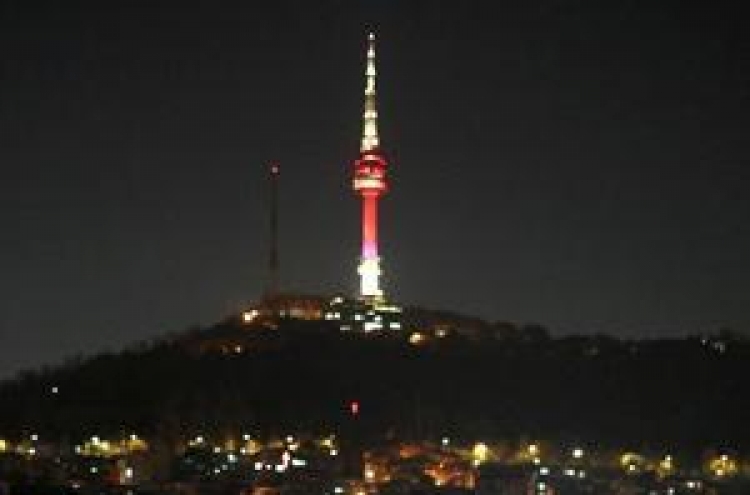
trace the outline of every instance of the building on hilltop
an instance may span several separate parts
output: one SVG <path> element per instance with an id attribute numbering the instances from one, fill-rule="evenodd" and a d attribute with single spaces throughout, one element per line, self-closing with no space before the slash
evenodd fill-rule
<path id="1" fill-rule="evenodd" d="M 278 318 L 287 318 L 305 320 L 318 320 L 323 319 L 324 311 L 329 300 L 325 297 L 314 295 L 283 293 L 277 293 L 273 295 L 268 295 L 256 304 L 242 313 L 242 319 L 244 323 L 271 322 Z"/>
<path id="2" fill-rule="evenodd" d="M 332 299 L 326 306 L 324 314 L 324 319 L 336 322 L 342 331 L 355 331 L 367 333 L 385 331 L 402 331 L 401 308 L 394 305 L 384 304 L 372 304 L 367 301 L 359 299 L 350 299 L 338 296 Z"/>

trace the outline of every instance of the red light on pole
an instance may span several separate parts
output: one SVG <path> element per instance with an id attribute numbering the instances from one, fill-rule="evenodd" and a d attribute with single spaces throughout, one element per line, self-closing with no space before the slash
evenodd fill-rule
<path id="1" fill-rule="evenodd" d="M 358 401 L 351 401 L 349 405 L 350 413 L 354 416 L 358 415 L 360 410 L 360 405 Z"/>

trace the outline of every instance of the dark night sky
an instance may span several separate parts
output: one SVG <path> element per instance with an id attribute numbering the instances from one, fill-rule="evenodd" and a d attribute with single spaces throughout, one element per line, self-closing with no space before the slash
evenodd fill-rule
<path id="1" fill-rule="evenodd" d="M 621 336 L 659 336 L 713 330 L 722 325 L 750 329 L 750 143 L 750 40 L 739 4 L 725 2 L 536 0 L 513 2 L 361 1 L 318 2 L 171 2 L 0 2 L 0 245 L 0 375 L 81 352 L 110 348 L 217 319 L 259 295 L 264 287 L 267 237 L 265 163 L 282 162 L 282 262 L 285 287 L 308 292 L 355 292 L 359 205 L 349 188 L 349 168 L 359 142 L 365 32 L 372 26 L 379 35 L 380 107 L 383 144 L 392 161 L 393 192 L 382 201 L 382 235 L 387 289 L 397 300 L 520 322 L 538 321 L 558 333 L 603 331 Z"/>

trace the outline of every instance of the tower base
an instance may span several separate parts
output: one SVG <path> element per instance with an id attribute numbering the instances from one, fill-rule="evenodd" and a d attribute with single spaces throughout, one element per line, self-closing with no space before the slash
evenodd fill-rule
<path id="1" fill-rule="evenodd" d="M 370 299 L 377 298 L 382 299 L 384 296 L 382 289 L 380 287 L 380 277 L 382 273 L 380 266 L 380 257 L 362 257 L 357 271 L 360 276 L 360 297 L 363 299 Z"/>
<path id="2" fill-rule="evenodd" d="M 402 330 L 402 311 L 400 307 L 387 302 L 382 296 L 354 299 L 348 299 L 341 297 L 334 297 L 324 311 L 324 319 L 337 322 L 341 331 L 349 331 L 365 333 L 389 333 Z"/>

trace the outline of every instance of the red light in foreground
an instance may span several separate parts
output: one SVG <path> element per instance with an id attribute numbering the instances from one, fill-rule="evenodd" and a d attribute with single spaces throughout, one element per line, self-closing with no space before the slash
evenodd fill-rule
<path id="1" fill-rule="evenodd" d="M 360 405 L 358 401 L 352 401 L 350 404 L 350 411 L 352 415 L 356 415 L 358 414 L 360 409 Z"/>

